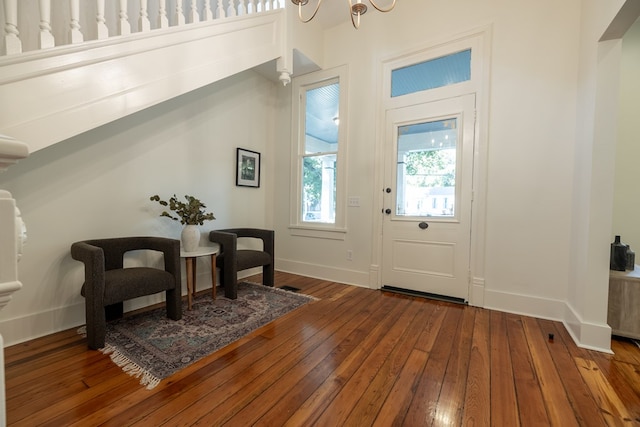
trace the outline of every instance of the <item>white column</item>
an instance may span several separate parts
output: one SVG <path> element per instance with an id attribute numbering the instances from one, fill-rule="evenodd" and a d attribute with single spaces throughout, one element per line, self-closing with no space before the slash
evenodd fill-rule
<path id="1" fill-rule="evenodd" d="M 80 13 L 79 12 L 79 0 L 70 0 L 69 2 L 71 17 L 70 21 L 69 36 L 69 43 L 74 44 L 83 42 L 84 38 L 81 29 L 79 18 Z"/>
<path id="2" fill-rule="evenodd" d="M 39 39 L 39 48 L 43 49 L 55 46 L 54 36 L 52 35 L 51 28 L 51 0 L 39 0 L 40 21 L 39 28 L 40 28 Z"/>
<path id="3" fill-rule="evenodd" d="M 213 14 L 209 0 L 205 0 L 203 16 L 203 20 L 208 21 L 210 21 L 214 19 Z"/>
<path id="4" fill-rule="evenodd" d="M 178 26 L 181 26 L 185 24 L 185 16 L 184 16 L 182 4 L 182 0 L 176 0 L 175 15 L 175 20 Z"/>
<path id="5" fill-rule="evenodd" d="M 148 14 L 147 0 L 140 0 L 140 9 L 138 23 L 138 30 L 141 32 L 146 32 L 150 31 L 150 22 Z"/>
<path id="6" fill-rule="evenodd" d="M 195 23 L 200 22 L 200 19 L 197 8 L 197 0 L 191 0 L 190 4 L 189 17 L 189 22 L 191 23 Z"/>
<path id="7" fill-rule="evenodd" d="M 11 54 L 20 53 L 22 52 L 22 44 L 19 36 L 17 12 L 17 0 L 5 0 L 4 3 L 5 25 L 4 29 L 5 39 L 5 51 L 7 55 Z"/>
<path id="8" fill-rule="evenodd" d="M 218 0 L 217 5 L 216 14 L 216 18 L 220 19 L 226 17 L 226 15 L 223 4 L 223 0 Z"/>
<path id="9" fill-rule="evenodd" d="M 232 17 L 237 16 L 235 7 L 234 2 L 234 0 L 229 0 L 229 2 L 226 15 L 229 17 Z"/>
<path id="10" fill-rule="evenodd" d="M 245 2 L 245 0 L 239 0 L 238 6 L 238 10 L 237 12 L 238 16 L 246 15 L 247 13 Z"/>
<path id="11" fill-rule="evenodd" d="M 247 8 L 247 12 L 248 14 L 252 14 L 256 13 L 256 7 L 255 0 L 248 0 Z"/>
<path id="12" fill-rule="evenodd" d="M 166 5 L 165 0 L 160 0 L 159 2 L 158 17 L 157 21 L 158 23 L 158 28 L 168 28 L 169 26 L 167 14 L 166 9 Z"/>
<path id="13" fill-rule="evenodd" d="M 119 16 L 118 23 L 119 35 L 127 35 L 131 34 L 131 29 L 130 24 L 128 20 L 128 14 L 127 10 L 128 6 L 128 0 L 119 0 Z"/>
<path id="14" fill-rule="evenodd" d="M 106 25 L 105 12 L 105 0 L 97 0 L 96 3 L 97 12 L 96 17 L 97 39 L 105 39 L 109 37 L 108 28 Z"/>

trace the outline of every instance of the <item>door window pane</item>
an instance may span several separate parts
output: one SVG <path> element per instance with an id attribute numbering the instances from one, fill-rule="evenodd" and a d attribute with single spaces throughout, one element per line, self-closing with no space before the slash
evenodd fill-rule
<path id="1" fill-rule="evenodd" d="M 393 70 L 391 74 L 391 97 L 399 96 L 450 85 L 470 80 L 471 76 L 471 50 L 469 49 L 460 52 L 415 64 L 405 67 Z"/>
<path id="2" fill-rule="evenodd" d="M 449 119 L 413 124 L 398 127 L 397 144 L 397 163 L 396 216 L 428 216 L 451 217 L 455 216 L 455 198 L 456 162 L 458 126 L 456 117 Z"/>

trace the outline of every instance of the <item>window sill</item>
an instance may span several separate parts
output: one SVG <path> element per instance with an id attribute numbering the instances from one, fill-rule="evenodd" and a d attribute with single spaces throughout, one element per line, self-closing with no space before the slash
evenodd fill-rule
<path id="1" fill-rule="evenodd" d="M 289 225 L 290 234 L 293 236 L 298 236 L 305 237 L 326 239 L 337 240 L 345 240 L 345 237 L 347 230 L 343 228 L 327 228 L 309 225 Z"/>

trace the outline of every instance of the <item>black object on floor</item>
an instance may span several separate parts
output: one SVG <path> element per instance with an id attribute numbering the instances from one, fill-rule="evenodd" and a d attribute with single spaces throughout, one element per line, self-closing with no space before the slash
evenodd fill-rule
<path id="1" fill-rule="evenodd" d="M 286 290 L 286 291 L 297 292 L 301 290 L 298 288 L 286 285 L 279 287 L 279 289 Z"/>
<path id="2" fill-rule="evenodd" d="M 385 285 L 380 289 L 387 292 L 398 293 L 406 295 L 420 297 L 437 300 L 454 303 L 466 305 L 467 303 L 463 298 L 459 298 L 436 294 L 406 289 Z"/>

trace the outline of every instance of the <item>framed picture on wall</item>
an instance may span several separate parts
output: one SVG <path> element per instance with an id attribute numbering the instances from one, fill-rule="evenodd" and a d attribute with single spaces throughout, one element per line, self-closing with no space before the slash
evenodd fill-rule
<path id="1" fill-rule="evenodd" d="M 237 148 L 237 165 L 236 184 L 237 186 L 256 187 L 260 187 L 260 153 L 241 148 Z"/>

